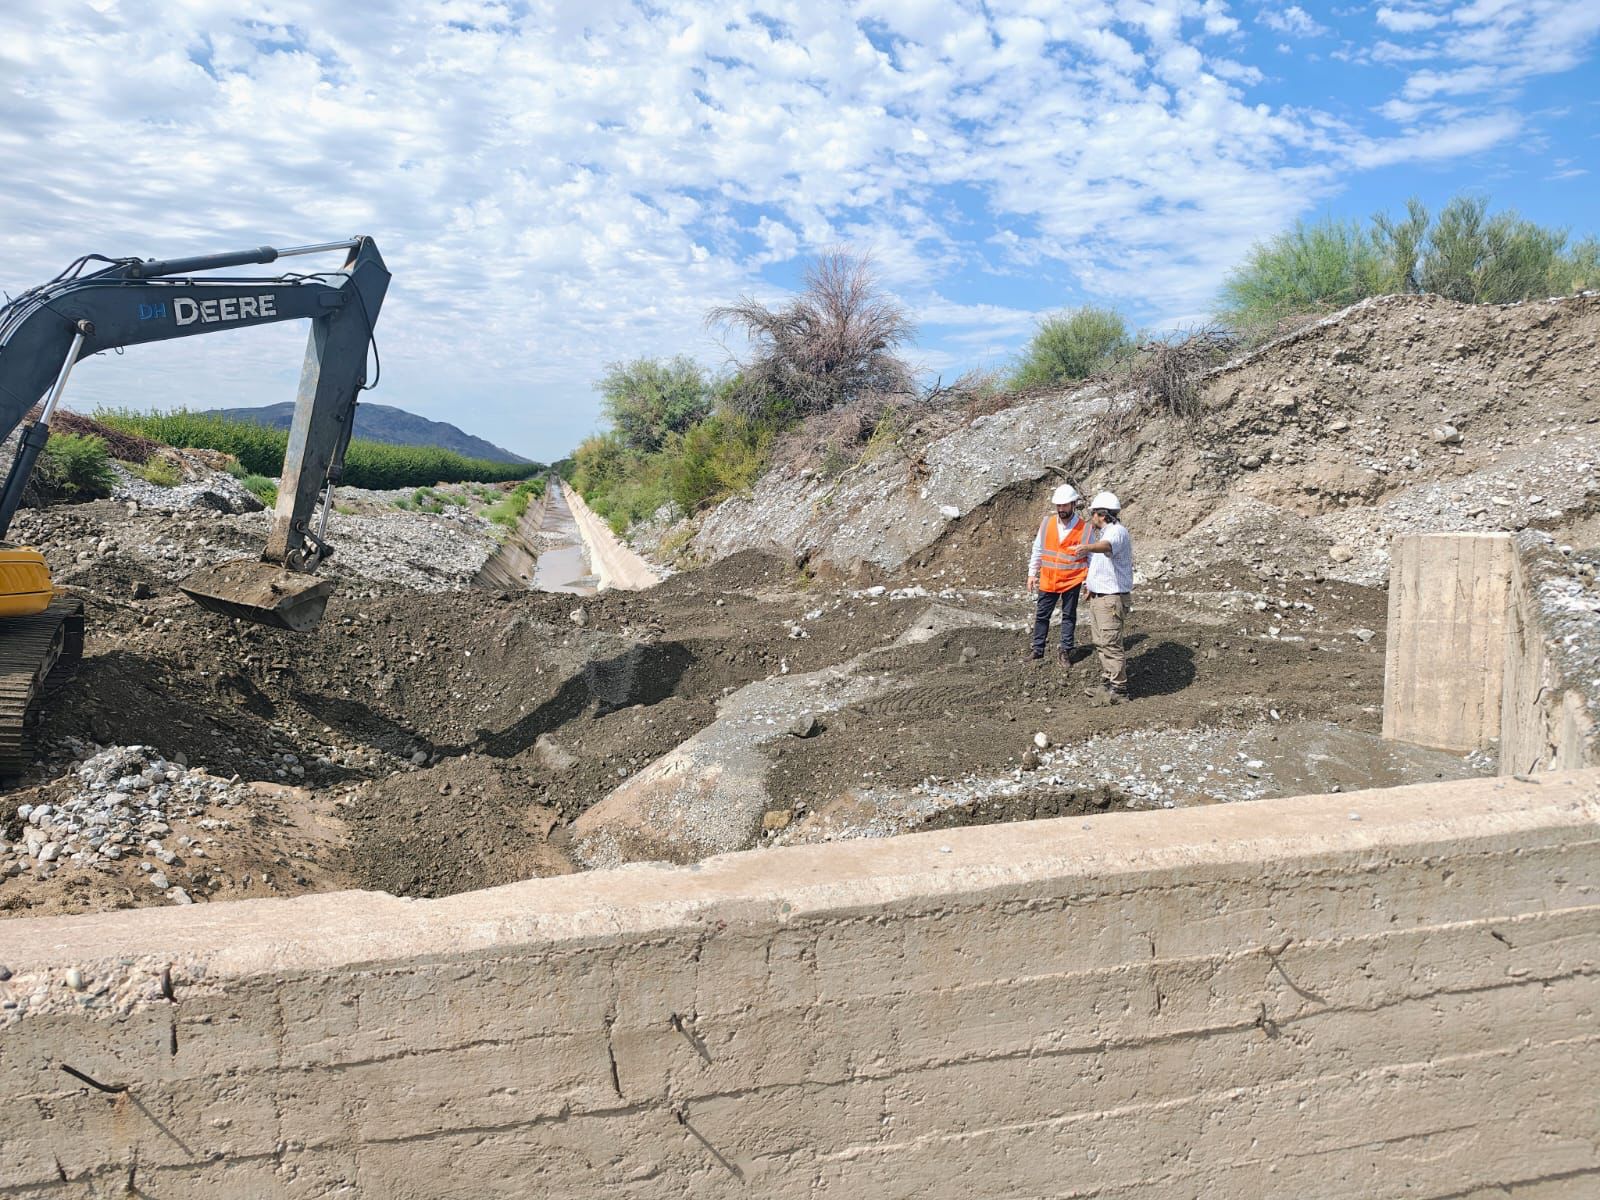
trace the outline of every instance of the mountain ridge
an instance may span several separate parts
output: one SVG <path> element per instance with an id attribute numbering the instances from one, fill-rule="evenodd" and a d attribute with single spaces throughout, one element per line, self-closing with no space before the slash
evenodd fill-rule
<path id="1" fill-rule="evenodd" d="M 432 420 L 393 406 L 364 402 L 356 408 L 354 437 L 394 445 L 427 446 L 453 451 L 467 457 L 500 462 L 529 463 L 533 461 L 477 436 L 468 434 L 453 424 Z M 295 406 L 292 401 L 257 407 L 204 409 L 205 414 L 287 430 L 290 426 Z"/>

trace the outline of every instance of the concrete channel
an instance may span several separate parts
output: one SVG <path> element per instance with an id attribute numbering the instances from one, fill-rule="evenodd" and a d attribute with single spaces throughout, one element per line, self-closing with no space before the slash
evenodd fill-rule
<path id="1" fill-rule="evenodd" d="M 591 565 L 588 547 L 565 494 L 565 485 L 547 488 L 540 532 L 543 547 L 536 561 L 531 586 L 535 590 L 592 595 L 599 589 L 600 581 Z"/>

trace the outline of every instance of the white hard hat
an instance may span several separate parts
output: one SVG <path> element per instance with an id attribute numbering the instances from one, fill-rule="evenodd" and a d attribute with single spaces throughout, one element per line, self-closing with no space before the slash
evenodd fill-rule
<path id="1" fill-rule="evenodd" d="M 1114 493 L 1103 491 L 1094 496 L 1089 505 L 1090 510 L 1106 510 L 1114 512 L 1120 512 L 1120 502 Z"/>
<path id="2" fill-rule="evenodd" d="M 1063 484 L 1055 489 L 1052 498 L 1052 504 L 1057 505 L 1074 503 L 1081 499 L 1080 493 L 1071 484 Z"/>

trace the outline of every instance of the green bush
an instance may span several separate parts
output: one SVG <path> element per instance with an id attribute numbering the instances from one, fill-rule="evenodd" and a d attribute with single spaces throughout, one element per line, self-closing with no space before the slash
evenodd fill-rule
<path id="1" fill-rule="evenodd" d="M 671 445 L 665 472 L 672 499 L 688 514 L 725 496 L 748 491 L 767 466 L 775 433 L 774 427 L 737 414 L 717 414 L 690 429 Z"/>
<path id="2" fill-rule="evenodd" d="M 1122 315 L 1112 309 L 1087 305 L 1043 320 L 1022 355 L 1011 377 L 1013 388 L 1047 387 L 1086 379 L 1106 366 L 1131 346 L 1131 339 Z"/>
<path id="3" fill-rule="evenodd" d="M 1566 293 L 1600 285 L 1600 243 L 1591 236 L 1569 246 L 1567 230 L 1538 226 L 1510 210 L 1490 215 L 1486 198 L 1457 196 L 1433 217 L 1417 199 L 1408 201 L 1403 219 L 1376 214 L 1368 227 L 1356 221 L 1297 222 L 1292 229 L 1256 245 L 1222 286 L 1220 318 L 1246 334 L 1267 330 L 1284 319 L 1334 310 L 1373 295 L 1426 292 L 1467 303 L 1502 303 Z"/>
<path id="4" fill-rule="evenodd" d="M 704 371 L 688 357 L 679 356 L 667 361 L 643 358 L 609 364 L 599 386 L 602 398 L 602 409 L 623 441 L 631 448 L 645 454 L 659 450 L 672 434 L 680 434 L 710 414 L 712 400 L 711 385 Z"/>
<path id="5" fill-rule="evenodd" d="M 501 500 L 492 506 L 488 513 L 488 519 L 509 529 L 515 529 L 532 501 L 543 496 L 546 484 L 543 477 L 523 481 Z"/>
<path id="6" fill-rule="evenodd" d="M 36 478 L 42 491 L 49 497 L 77 501 L 109 497 L 115 482 L 105 440 L 95 435 L 57 434 L 46 443 L 36 466 Z"/>
<path id="7" fill-rule="evenodd" d="M 277 499 L 278 490 L 277 481 L 262 475 L 248 474 L 241 479 L 241 485 L 260 500 L 269 508 L 275 507 Z"/>
<path id="8" fill-rule="evenodd" d="M 94 417 L 109 427 L 147 437 L 172 446 L 218 450 L 234 455 L 248 473 L 274 477 L 282 475 L 288 433 L 259 425 L 180 409 L 167 412 L 135 412 L 128 410 L 98 410 Z M 468 481 L 495 482 L 523 479 L 542 470 L 537 464 L 507 463 L 468 458 L 452 452 L 429 447 L 398 446 L 358 439 L 351 442 L 346 455 L 342 483 L 348 486 L 379 490 Z"/>
<path id="9" fill-rule="evenodd" d="M 1565 277 L 1563 261 L 1568 232 L 1540 227 L 1519 217 L 1513 210 L 1489 216 L 1486 199 L 1459 197 L 1447 204 L 1435 221 L 1422 254 L 1419 280 L 1422 290 L 1467 303 L 1501 303 L 1546 296 L 1561 290 Z"/>
<path id="10" fill-rule="evenodd" d="M 1236 329 L 1252 331 L 1269 328 L 1287 317 L 1333 310 L 1383 292 L 1401 290 L 1402 280 L 1394 277 L 1373 236 L 1358 223 L 1327 219 L 1312 223 L 1296 222 L 1293 228 L 1253 247 L 1246 261 L 1229 274 L 1222 288 L 1222 318 Z"/>
<path id="11" fill-rule="evenodd" d="M 145 464 L 133 467 L 133 473 L 151 484 L 162 487 L 174 487 L 182 480 L 177 466 L 168 460 L 152 456 Z"/>

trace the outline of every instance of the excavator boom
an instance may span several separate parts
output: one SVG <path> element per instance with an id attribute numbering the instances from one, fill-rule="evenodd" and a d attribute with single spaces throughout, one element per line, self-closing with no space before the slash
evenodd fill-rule
<path id="1" fill-rule="evenodd" d="M 108 265 L 87 272 L 84 258 L 49 283 L 24 293 L 0 309 L 0 439 L 7 438 L 34 405 L 45 398 L 42 415 L 26 429 L 0 496 L 0 539 L 4 536 L 49 433 L 49 425 L 74 363 L 91 354 L 132 345 L 299 319 L 312 323 L 276 506 L 262 560 L 242 560 L 204 569 L 181 586 L 206 609 L 276 627 L 304 632 L 320 621 L 332 585 L 312 574 L 332 549 L 311 522 L 320 498 L 325 522 L 331 487 L 338 482 L 360 392 L 366 385 L 367 352 L 391 275 L 371 238 L 281 250 L 269 248 L 168 260 L 97 260 Z M 341 270 L 262 278 L 197 278 L 196 272 L 274 262 L 285 257 L 336 250 L 347 252 Z"/>

